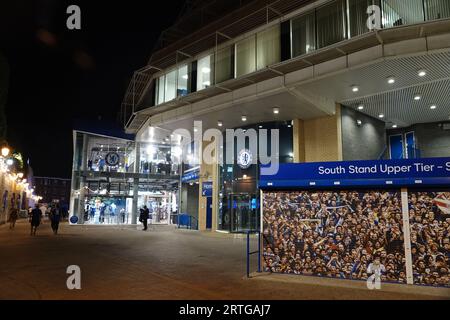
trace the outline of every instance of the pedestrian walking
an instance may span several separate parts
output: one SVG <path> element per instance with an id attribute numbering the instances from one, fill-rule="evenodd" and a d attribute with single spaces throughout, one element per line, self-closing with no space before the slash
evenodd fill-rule
<path id="1" fill-rule="evenodd" d="M 50 214 L 51 226 L 53 231 L 55 235 L 58 233 L 59 224 L 61 219 L 61 211 L 59 205 L 57 204 L 56 206 L 52 208 Z"/>
<path id="2" fill-rule="evenodd" d="M 36 235 L 37 228 L 38 228 L 41 222 L 42 218 L 42 212 L 39 208 L 39 206 L 37 203 L 32 211 L 30 217 L 31 231 L 30 235 Z"/>
<path id="3" fill-rule="evenodd" d="M 18 212 L 17 208 L 13 207 L 11 207 L 9 214 L 9 218 L 8 220 L 10 224 L 10 229 L 14 229 L 15 228 L 15 224 L 18 218 Z"/>
<path id="4" fill-rule="evenodd" d="M 140 222 L 142 222 L 144 227 L 143 231 L 145 231 L 149 228 L 148 227 L 149 211 L 147 207 L 147 206 L 143 205 L 145 206 L 140 210 Z"/>

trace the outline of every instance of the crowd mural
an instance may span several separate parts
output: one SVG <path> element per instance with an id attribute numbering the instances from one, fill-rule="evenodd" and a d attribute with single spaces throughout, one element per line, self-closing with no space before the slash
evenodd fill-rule
<path id="1" fill-rule="evenodd" d="M 372 275 L 374 269 L 381 269 L 381 280 L 387 282 L 406 283 L 406 265 L 402 216 L 401 195 L 400 191 L 388 190 L 351 191 L 340 190 L 336 191 L 277 191 L 264 193 L 263 229 L 264 257 L 264 271 L 283 273 L 365 280 Z M 410 193 L 411 234 L 415 283 L 446 286 L 450 286 L 448 270 L 448 246 L 449 216 L 441 212 L 435 201 L 437 193 Z"/>
<path id="2" fill-rule="evenodd" d="M 413 264 L 413 271 L 414 283 L 419 284 L 445 286 L 450 286 L 449 258 L 450 252 L 450 246 L 449 242 L 450 236 L 450 192 L 409 192 L 408 196 L 411 236 L 411 248 Z"/>

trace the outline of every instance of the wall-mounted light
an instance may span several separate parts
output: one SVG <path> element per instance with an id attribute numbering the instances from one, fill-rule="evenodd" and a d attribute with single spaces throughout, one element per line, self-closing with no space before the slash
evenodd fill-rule
<path id="1" fill-rule="evenodd" d="M 218 126 L 221 127 L 223 126 L 223 122 L 219 120 L 217 123 Z"/>
<path id="2" fill-rule="evenodd" d="M 246 115 L 242 115 L 241 118 L 241 119 L 243 122 L 247 121 L 247 116 Z"/>
<path id="3" fill-rule="evenodd" d="M 379 114 L 378 118 L 379 117 L 381 119 L 385 117 L 385 115 L 383 114 Z"/>
<path id="4" fill-rule="evenodd" d="M 358 119 L 356 122 L 357 126 L 361 126 L 362 125 L 362 121 Z"/>
<path id="5" fill-rule="evenodd" d="M 274 107 L 273 110 L 274 115 L 275 114 L 279 114 L 280 110 L 279 107 Z"/>
<path id="6" fill-rule="evenodd" d="M 397 124 L 393 124 L 392 127 L 394 129 L 396 129 L 398 127 Z"/>

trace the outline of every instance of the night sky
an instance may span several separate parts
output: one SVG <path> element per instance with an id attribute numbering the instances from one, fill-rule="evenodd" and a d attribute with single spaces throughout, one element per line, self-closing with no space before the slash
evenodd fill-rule
<path id="1" fill-rule="evenodd" d="M 12 1 L 0 1 L 0 50 L 9 62 L 10 72 L 9 94 L 6 109 L 8 125 L 7 142 L 18 151 L 22 152 L 25 160 L 29 158 L 35 175 L 40 176 L 70 177 L 72 162 L 72 132 L 74 119 L 91 119 L 105 121 L 116 121 L 122 99 L 134 70 L 145 66 L 161 31 L 170 26 L 177 18 L 184 2 L 180 0 L 154 1 L 79 1 L 39 0 L 33 1 L 16 0 Z M 66 7 L 71 4 L 80 5 L 82 18 L 82 29 L 71 31 L 66 28 Z"/>

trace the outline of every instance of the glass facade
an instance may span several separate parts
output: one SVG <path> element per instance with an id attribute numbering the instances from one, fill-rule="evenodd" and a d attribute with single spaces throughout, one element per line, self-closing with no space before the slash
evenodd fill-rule
<path id="1" fill-rule="evenodd" d="M 423 0 L 394 1 L 390 0 L 382 0 L 383 16 L 383 28 L 391 27 L 422 22 L 425 20 L 424 13 L 424 4 Z"/>
<path id="2" fill-rule="evenodd" d="M 219 50 L 216 52 L 215 75 L 215 83 L 220 83 L 227 80 L 234 78 L 234 46 L 230 46 Z"/>
<path id="3" fill-rule="evenodd" d="M 71 209 L 72 215 L 77 215 L 80 223 L 91 224 L 128 224 L 133 223 L 133 198 L 137 201 L 138 209 L 144 205 L 149 208 L 153 223 L 174 223 L 170 216 L 176 216 L 178 208 L 177 200 L 178 178 L 181 159 L 180 147 L 175 143 L 168 142 L 166 138 L 162 143 L 145 143 L 112 137 L 76 132 L 73 165 Z"/>
<path id="4" fill-rule="evenodd" d="M 347 37 L 345 1 L 343 0 L 338 0 L 330 3 L 316 10 L 317 39 L 317 48 L 323 48 L 346 39 Z"/>
<path id="5" fill-rule="evenodd" d="M 183 67 L 178 68 L 177 91 L 177 97 L 184 96 L 186 96 L 189 92 L 189 74 L 188 65 L 181 66 Z"/>
<path id="6" fill-rule="evenodd" d="M 164 101 L 167 102 L 172 100 L 176 98 L 176 92 L 177 86 L 176 82 L 177 76 L 177 70 L 174 70 L 165 75 L 165 83 L 164 94 L 165 96 Z"/>
<path id="7" fill-rule="evenodd" d="M 368 7 L 374 5 L 380 6 L 380 0 L 349 0 L 349 16 L 351 17 L 350 21 L 350 36 L 353 37 L 366 33 L 370 31 L 367 26 L 367 16 L 368 18 L 367 9 Z"/>
<path id="8" fill-rule="evenodd" d="M 260 32 L 256 34 L 257 40 L 257 69 L 259 70 L 271 65 L 280 61 L 281 55 L 281 40 L 280 25 L 276 25 L 276 26 Z"/>
<path id="9" fill-rule="evenodd" d="M 426 0 L 425 3 L 426 16 L 427 20 L 435 20 L 439 19 L 448 18 L 450 17 L 450 1 L 436 0 Z"/>
<path id="10" fill-rule="evenodd" d="M 312 13 L 306 14 L 298 18 L 292 20 L 291 30 L 292 34 L 292 56 L 295 57 L 304 54 L 306 54 L 316 49 L 315 34 L 315 14 L 313 11 Z"/>
<path id="11" fill-rule="evenodd" d="M 255 35 L 246 39 L 240 41 L 236 43 L 236 66 L 235 64 L 236 69 L 235 76 L 238 77 L 256 71 L 256 40 Z"/>
<path id="12" fill-rule="evenodd" d="M 318 49 L 324 48 L 350 38 L 359 36 L 371 31 L 367 27 L 368 14 L 367 10 L 369 6 L 375 5 L 381 7 L 382 21 L 382 28 L 388 28 L 450 17 L 450 1 L 446 0 L 333 0 L 289 20 L 281 22 L 288 27 L 282 32 L 280 24 L 270 25 L 265 29 L 227 46 L 216 49 L 213 53 L 200 58 L 162 75 L 156 80 L 156 105 L 184 96 L 193 91 L 202 90 L 210 86 L 260 70 L 281 61 L 281 54 L 283 51 L 283 60 L 310 53 Z M 192 70 L 196 70 L 196 79 L 191 87 Z M 288 35 L 287 39 L 282 38 L 284 34 Z"/>
<path id="13" fill-rule="evenodd" d="M 237 143 L 231 144 L 225 143 L 224 150 L 224 159 L 226 159 L 228 153 L 233 152 L 235 161 L 234 164 L 225 164 L 219 167 L 219 205 L 218 228 L 220 230 L 232 232 L 245 232 L 249 230 L 258 230 L 260 223 L 259 207 L 260 203 L 259 195 L 257 186 L 258 182 L 259 164 L 252 164 L 246 168 L 238 165 L 236 160 L 241 150 L 237 150 Z M 273 122 L 249 126 L 241 129 L 247 130 L 254 129 L 257 134 L 260 129 L 268 129 L 268 153 L 271 154 L 270 135 L 270 129 L 278 129 L 280 141 L 279 152 L 279 159 L 280 163 L 293 162 L 293 135 L 291 121 L 283 121 L 281 122 Z M 247 149 L 249 142 L 247 138 L 246 145 Z"/>
<path id="14" fill-rule="evenodd" d="M 213 65 L 213 57 L 212 55 L 208 55 L 198 60 L 197 67 L 197 91 L 202 90 L 209 87 L 212 83 Z"/>

